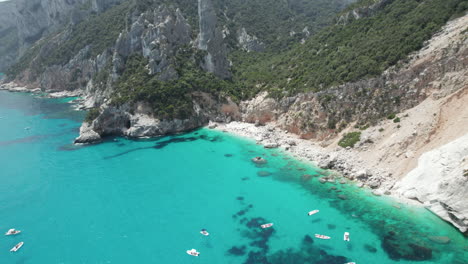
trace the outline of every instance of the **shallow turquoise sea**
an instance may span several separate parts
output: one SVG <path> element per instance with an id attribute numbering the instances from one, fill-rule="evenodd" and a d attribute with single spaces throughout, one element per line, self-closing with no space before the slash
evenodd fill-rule
<path id="1" fill-rule="evenodd" d="M 16 236 L 0 236 L 0 263 L 28 264 L 81 263 L 108 263 L 235 264 L 239 263 L 302 264 L 306 263 L 339 264 L 353 261 L 358 264 L 375 263 L 412 263 L 457 264 L 468 263 L 468 241 L 452 227 L 423 208 L 405 206 L 389 198 L 372 196 L 368 191 L 355 187 L 352 183 L 320 184 L 318 178 L 329 173 L 300 162 L 277 150 L 266 150 L 250 141 L 231 136 L 221 132 L 202 129 L 185 134 L 148 140 L 130 140 L 123 138 L 112 138 L 101 144 L 89 146 L 74 146 L 70 144 L 76 136 L 84 113 L 71 110 L 69 99 L 45 99 L 26 94 L 0 92 L 0 231 L 5 232 L 10 228 L 21 229 L 22 233 Z M 261 156 L 269 160 L 266 165 L 259 167 L 249 160 L 256 156 Z M 25 245 L 16 253 L 9 252 L 10 247 L 23 240 Z M 451 239 L 448 244 L 437 242 L 430 236 L 445 236 Z M 194 248 L 201 252 L 199 257 L 188 256 L 184 251 Z M 320 240 L 313 237 L 316 233 L 330 236 L 331 240 Z M 270 229 L 261 229 L 258 225 L 270 222 L 275 223 Z M 350 232 L 351 242 L 342 241 L 344 231 Z M 206 238 L 198 232 L 204 227 L 211 233 Z M 317 215 L 307 216 L 307 212 L 314 209 L 321 210 Z"/>

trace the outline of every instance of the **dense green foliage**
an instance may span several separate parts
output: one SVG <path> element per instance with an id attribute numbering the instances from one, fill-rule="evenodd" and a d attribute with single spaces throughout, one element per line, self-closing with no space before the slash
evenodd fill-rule
<path id="1" fill-rule="evenodd" d="M 354 147 L 354 146 L 360 139 L 361 132 L 351 132 L 346 134 L 345 134 L 342 139 L 338 142 L 338 145 L 344 148 L 349 147 Z"/>
<path id="2" fill-rule="evenodd" d="M 276 52 L 290 48 L 292 44 L 299 42 L 302 39 L 307 37 L 303 30 L 307 27 L 309 34 L 313 35 L 320 29 L 330 24 L 337 13 L 345 7 L 346 0 L 289 0 L 285 1 L 271 0 L 257 0 L 253 1 L 241 0 L 219 0 L 215 1 L 218 12 L 218 17 L 222 23 L 226 25 L 230 32 L 234 33 L 244 26 L 248 34 L 258 37 L 266 46 L 267 50 Z M 230 34 L 231 39 L 230 44 L 233 48 L 236 46 L 235 34 Z"/>
<path id="3" fill-rule="evenodd" d="M 445 24 L 448 19 L 457 13 L 466 9 L 462 0 L 394 0 L 373 16 L 352 21 L 345 25 L 334 25 L 323 30 L 304 44 L 282 54 L 270 56 L 266 59 L 259 59 L 250 63 L 243 62 L 244 57 L 240 60 L 234 60 L 235 64 L 236 81 L 243 82 L 245 87 L 253 87 L 258 84 L 262 84 L 264 89 L 269 89 L 274 95 L 278 96 L 306 91 L 318 91 L 336 85 L 378 75 L 388 68 L 423 46 L 424 41 L 428 39 Z"/>
<path id="4" fill-rule="evenodd" d="M 94 108 L 90 109 L 87 113 L 84 121 L 90 123 L 99 116 L 100 112 L 99 108 Z"/>
<path id="5" fill-rule="evenodd" d="M 179 75 L 178 79 L 166 81 L 159 80 L 158 75 L 150 75 L 146 68 L 147 60 L 140 55 L 134 54 L 129 57 L 126 63 L 126 69 L 116 84 L 117 92 L 112 101 L 116 104 L 131 103 L 142 101 L 150 103 L 155 113 L 162 119 L 171 118 L 186 118 L 191 115 L 193 111 L 192 98 L 191 94 L 196 91 L 206 92 L 215 95 L 231 95 L 235 100 L 237 92 L 233 83 L 229 81 L 222 80 L 209 73 L 203 71 L 199 68 L 197 58 L 202 54 L 198 54 L 191 48 L 187 47 L 178 51 L 174 67 Z"/>

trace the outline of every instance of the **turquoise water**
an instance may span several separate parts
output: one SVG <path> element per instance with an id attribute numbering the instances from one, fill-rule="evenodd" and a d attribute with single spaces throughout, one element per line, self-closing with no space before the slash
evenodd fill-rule
<path id="1" fill-rule="evenodd" d="M 317 180 L 328 173 L 296 161 L 278 150 L 266 150 L 249 141 L 230 136 L 221 132 L 202 129 L 187 134 L 150 140 L 134 141 L 116 137 L 98 145 L 77 147 L 71 144 L 78 131 L 84 113 L 72 111 L 67 99 L 44 99 L 25 94 L 0 92 L 0 231 L 5 233 L 10 227 L 24 231 L 16 237 L 0 236 L 0 263 L 48 264 L 59 263 L 147 263 L 202 264 L 268 263 L 272 264 L 303 263 L 339 264 L 351 261 L 358 263 L 435 263 L 467 263 L 468 241 L 453 228 L 424 209 L 404 206 L 386 198 L 373 197 L 370 193 L 351 184 L 322 184 Z M 249 160 L 256 156 L 264 156 L 269 162 L 261 168 Z M 447 244 L 434 243 L 428 236 L 448 236 L 451 241 Z M 13 254 L 8 250 L 19 241 L 26 242 L 19 252 Z M 198 258 L 187 255 L 185 251 L 193 247 L 202 253 Z M 331 240 L 319 240 L 312 237 L 317 233 L 331 236 Z M 262 230 L 257 225 L 273 221 L 273 228 Z M 351 233 L 351 242 L 342 241 L 345 230 Z M 211 233 L 207 238 L 198 232 L 204 227 Z M 307 211 L 319 209 L 319 214 L 307 217 Z M 271 175 L 263 177 L 258 176 L 258 171 L 269 171 Z M 407 258 L 431 258 L 425 261 L 414 261 Z"/>

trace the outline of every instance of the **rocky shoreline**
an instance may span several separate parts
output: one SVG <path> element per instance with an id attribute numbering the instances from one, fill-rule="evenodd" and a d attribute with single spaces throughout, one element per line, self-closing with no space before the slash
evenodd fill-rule
<path id="1" fill-rule="evenodd" d="M 467 230 L 463 215 L 466 213 L 461 202 L 456 202 L 459 206 L 455 209 L 443 207 L 445 198 L 445 192 L 426 193 L 424 200 L 419 199 L 418 188 L 424 188 L 424 180 L 421 176 L 415 180 L 420 182 L 409 186 L 401 187 L 403 181 L 395 178 L 389 170 L 376 167 L 371 165 L 360 157 L 358 151 L 348 148 L 346 149 L 338 147 L 334 149 L 321 147 L 318 143 L 310 140 L 302 139 L 297 135 L 278 128 L 271 123 L 264 126 L 241 122 L 231 122 L 229 123 L 210 123 L 208 128 L 215 129 L 238 136 L 252 139 L 266 148 L 280 148 L 293 155 L 297 159 L 310 163 L 322 169 L 330 169 L 337 172 L 339 176 L 332 181 L 334 181 L 341 176 L 356 182 L 357 186 L 370 188 L 375 196 L 387 195 L 395 199 L 401 203 L 416 206 L 421 206 L 426 208 L 434 213 L 444 220 L 450 223 L 466 235 Z M 407 195 L 406 190 L 412 190 L 413 196 Z M 451 180 L 446 178 L 438 180 L 438 182 Z M 451 195 L 450 200 L 453 200 L 456 190 Z M 459 188 L 463 188 L 463 184 L 458 184 Z M 457 196 L 456 199 L 465 199 Z M 429 199 L 431 196 L 434 200 Z"/>
<path id="2" fill-rule="evenodd" d="M 13 82 L 8 82 L 10 83 L 6 83 L 0 84 L 0 90 L 2 90 L 12 92 L 19 92 L 28 93 L 39 94 L 43 94 L 45 93 L 44 97 L 49 98 L 59 98 L 74 97 L 78 97 L 83 96 L 84 92 L 80 90 L 69 91 L 65 91 L 61 90 L 60 91 L 54 90 L 44 90 L 38 87 L 39 88 L 30 88 L 23 86 L 21 86 Z"/>
<path id="3" fill-rule="evenodd" d="M 428 167 L 426 154 L 418 162 L 422 164 L 409 173 L 407 177 L 400 179 L 396 177 L 390 169 L 378 167 L 378 164 L 373 163 L 361 157 L 362 151 L 357 149 L 336 147 L 321 147 L 319 142 L 300 138 L 299 136 L 279 128 L 273 123 L 262 126 L 255 124 L 235 121 L 228 123 L 209 123 L 208 128 L 218 130 L 254 140 L 266 148 L 280 148 L 288 152 L 300 160 L 310 163 L 322 169 L 329 169 L 335 171 L 341 176 L 356 182 L 359 187 L 369 187 L 375 196 L 387 195 L 404 204 L 425 207 L 444 220 L 450 223 L 467 236 L 466 210 L 463 203 L 467 200 L 465 192 L 458 190 L 466 187 L 463 178 L 468 176 L 463 176 L 463 165 L 457 162 L 467 163 L 463 158 L 468 152 L 468 146 L 462 138 L 458 140 L 431 152 L 436 154 L 429 156 L 434 160 L 438 160 L 440 155 L 450 158 L 450 162 L 442 160 L 434 165 Z M 431 174 L 431 171 L 437 171 L 441 173 L 432 175 L 432 179 L 428 183 L 426 174 Z M 448 169 L 443 163 L 449 163 Z M 448 171 L 444 174 L 440 171 Z M 452 152 L 458 155 L 453 156 Z M 451 146 L 449 150 L 444 150 Z M 452 181 L 456 181 L 455 185 Z"/>
<path id="4" fill-rule="evenodd" d="M 310 140 L 301 139 L 298 135 L 280 129 L 271 124 L 260 126 L 254 124 L 234 121 L 229 123 L 210 123 L 209 128 L 227 132 L 235 135 L 252 139 L 266 148 L 280 148 L 286 150 L 297 158 L 306 162 L 312 163 L 316 166 L 323 169 L 330 169 L 338 172 L 344 177 L 348 179 L 357 181 L 360 187 L 366 186 L 373 190 L 373 195 L 391 195 L 391 189 L 394 185 L 396 181 L 392 178 L 391 173 L 384 169 L 366 167 L 363 160 L 358 157 L 348 149 L 338 148 L 331 151 L 320 146 L 317 143 Z M 405 203 L 415 204 L 415 201 L 404 199 Z"/>

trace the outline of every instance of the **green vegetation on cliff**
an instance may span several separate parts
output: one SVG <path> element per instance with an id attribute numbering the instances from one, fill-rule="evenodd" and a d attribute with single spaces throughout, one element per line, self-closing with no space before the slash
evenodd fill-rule
<path id="1" fill-rule="evenodd" d="M 70 27 L 63 31 L 56 34 L 50 35 L 35 44 L 20 58 L 19 62 L 10 68 L 7 73 L 10 78 L 15 76 L 27 69 L 29 69 L 35 75 L 43 72 L 46 67 L 57 65 L 63 65 L 67 63 L 82 50 L 86 47 L 89 47 L 85 57 L 94 57 L 113 46 L 119 34 L 124 30 L 132 3 L 133 2 L 129 1 L 116 6 L 101 14 L 97 15 L 92 15 L 79 24 Z M 51 50 L 42 50 L 46 45 L 51 45 Z M 62 42 L 61 39 L 65 37 L 66 40 Z"/>
<path id="2" fill-rule="evenodd" d="M 333 86 L 379 75 L 388 68 L 407 58 L 410 53 L 417 50 L 452 17 L 467 10 L 467 2 L 462 0 L 386 0 L 386 4 L 359 19 L 349 15 L 345 23 L 334 16 L 343 9 L 348 0 L 290 0 L 286 1 L 266 0 L 249 1 L 241 0 L 213 0 L 218 20 L 217 28 L 227 32 L 225 41 L 230 48 L 229 58 L 232 62 L 232 80 L 222 80 L 202 70 L 200 66 L 205 53 L 192 47 L 175 48 L 176 59 L 171 67 L 176 71 L 176 78 L 162 82 L 160 76 L 148 74 L 148 61 L 138 52 L 127 57 L 122 75 L 112 84 L 107 82 L 111 79 L 112 61 L 108 61 L 106 67 L 93 77 L 96 87 L 117 86 L 113 101 L 117 104 L 147 101 L 161 118 L 184 118 L 192 113 L 192 93 L 198 91 L 205 92 L 218 96 L 227 95 L 236 100 L 249 98 L 266 89 L 275 97 L 291 95 L 307 91 L 320 91 Z M 79 24 L 67 27 L 64 31 L 51 35 L 35 44 L 8 73 L 10 79 L 29 68 L 33 79 L 51 65 L 64 65 L 85 48 L 89 48 L 83 57 L 90 58 L 112 48 L 119 34 L 140 14 L 164 4 L 180 9 L 193 28 L 192 37 L 196 38 L 198 23 L 198 1 L 184 0 L 129 0 L 98 15 L 92 15 Z M 267 46 L 264 52 L 246 52 L 238 49 L 237 32 L 244 27 L 248 34 L 256 37 Z M 378 0 L 360 0 L 340 14 L 355 8 L 361 8 L 378 2 Z M 330 118 L 329 128 L 334 129 L 339 123 L 339 119 Z M 333 20 L 341 22 L 327 27 Z M 312 37 L 305 40 L 310 32 Z"/>
<path id="3" fill-rule="evenodd" d="M 354 147 L 355 144 L 360 141 L 361 132 L 351 132 L 346 134 L 345 134 L 342 139 L 338 142 L 338 145 L 344 148 L 349 147 Z"/>
<path id="4" fill-rule="evenodd" d="M 319 91 L 328 87 L 379 75 L 387 68 L 406 58 L 410 53 L 421 48 L 425 42 L 454 15 L 466 10 L 466 2 L 461 0 L 393 0 L 372 16 L 349 21 L 346 25 L 338 24 L 328 27 L 310 39 L 303 45 L 299 45 L 291 50 L 278 55 L 258 56 L 247 61 L 245 57 L 252 54 L 241 54 L 234 58 L 234 64 L 235 80 L 243 83 L 245 87 L 254 87 L 258 84 L 262 84 L 262 89 L 268 89 L 276 96 L 281 96 L 285 94 L 294 94 L 306 91 Z"/>
<path id="5" fill-rule="evenodd" d="M 99 116 L 100 112 L 99 108 L 93 108 L 91 109 L 87 112 L 87 113 L 84 121 L 90 123 L 94 120 Z"/>
<path id="6" fill-rule="evenodd" d="M 320 29 L 332 23 L 335 15 L 345 7 L 349 0 L 290 0 L 286 1 L 270 0 L 257 0 L 253 1 L 237 0 L 217 0 L 215 3 L 221 23 L 225 24 L 231 33 L 229 37 L 231 46 L 236 47 L 237 39 L 235 39 L 236 31 L 244 27 L 249 35 L 257 36 L 259 40 L 265 44 L 267 50 L 274 52 L 278 52 L 290 48 L 293 44 L 297 43 L 302 39 L 314 34 Z"/>
<path id="7" fill-rule="evenodd" d="M 181 119 L 189 117 L 193 111 L 192 98 L 191 94 L 196 91 L 205 92 L 217 96 L 230 96 L 235 99 L 238 94 L 233 83 L 229 81 L 219 79 L 212 74 L 203 71 L 199 68 L 197 58 L 202 54 L 198 54 L 192 48 L 186 47 L 185 49 L 181 49 L 176 56 L 176 64 L 173 65 L 179 77 L 177 79 L 166 81 L 161 81 L 158 75 L 150 75 L 146 66 L 149 61 L 140 55 L 136 54 L 131 55 L 127 60 L 125 70 L 119 79 L 116 84 L 116 93 L 113 98 L 112 102 L 117 105 L 127 103 L 146 102 L 150 104 L 156 114 L 162 119 L 177 118 Z M 199 56 L 192 56 L 193 53 Z"/>

